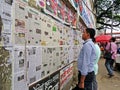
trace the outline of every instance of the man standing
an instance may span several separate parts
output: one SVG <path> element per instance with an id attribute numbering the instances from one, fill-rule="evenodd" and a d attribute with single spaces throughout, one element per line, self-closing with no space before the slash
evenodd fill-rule
<path id="1" fill-rule="evenodd" d="M 94 89 L 92 90 L 98 90 L 98 86 L 96 78 L 96 76 L 98 73 L 98 61 L 100 60 L 101 52 L 99 45 L 97 44 L 95 39 L 93 39 L 94 45 L 95 43 L 96 53 L 96 57 L 97 57 L 95 61 L 94 68 L 95 76 L 95 80 L 93 82 L 94 85 L 93 86 Z"/>
<path id="2" fill-rule="evenodd" d="M 95 45 L 92 40 L 94 38 L 95 34 L 95 30 L 91 28 L 88 28 L 84 30 L 82 35 L 82 39 L 86 42 L 83 43 L 83 46 L 80 52 L 78 59 L 78 72 L 79 70 L 78 79 L 78 87 L 82 90 L 93 90 L 93 81 L 95 77 L 94 69 L 94 65 L 96 58 L 96 54 Z"/>

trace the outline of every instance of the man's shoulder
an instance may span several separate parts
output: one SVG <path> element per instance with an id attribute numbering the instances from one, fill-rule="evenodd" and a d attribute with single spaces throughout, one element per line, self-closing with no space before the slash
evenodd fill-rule
<path id="1" fill-rule="evenodd" d="M 89 41 L 85 43 L 84 46 L 85 47 L 89 48 L 89 47 L 93 46 L 92 47 L 96 45 L 91 41 Z"/>
<path id="2" fill-rule="evenodd" d="M 111 43 L 111 44 L 116 46 L 118 45 L 114 42 Z"/>
<path id="3" fill-rule="evenodd" d="M 87 44 L 91 45 L 95 45 L 93 41 L 88 41 L 89 42 Z"/>

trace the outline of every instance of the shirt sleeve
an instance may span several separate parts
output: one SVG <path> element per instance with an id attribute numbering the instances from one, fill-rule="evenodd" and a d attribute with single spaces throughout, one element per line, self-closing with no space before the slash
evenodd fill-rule
<path id="1" fill-rule="evenodd" d="M 90 55 L 91 57 L 92 48 L 90 44 L 85 44 L 83 48 L 84 52 L 83 53 L 83 58 L 82 62 L 83 60 L 81 71 L 82 76 L 83 75 L 87 75 L 88 73 L 88 66 L 90 63 L 90 57 L 91 59 Z"/>
<path id="2" fill-rule="evenodd" d="M 117 51 L 117 45 L 114 43 L 112 43 L 111 51 L 112 53 L 112 59 L 116 59 Z"/>

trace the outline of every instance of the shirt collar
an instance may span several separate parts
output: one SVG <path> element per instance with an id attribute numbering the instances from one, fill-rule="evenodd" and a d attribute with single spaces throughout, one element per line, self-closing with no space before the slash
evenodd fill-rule
<path id="1" fill-rule="evenodd" d="M 88 39 L 86 40 L 85 40 L 83 44 L 87 43 L 88 41 L 92 41 L 92 39 Z"/>

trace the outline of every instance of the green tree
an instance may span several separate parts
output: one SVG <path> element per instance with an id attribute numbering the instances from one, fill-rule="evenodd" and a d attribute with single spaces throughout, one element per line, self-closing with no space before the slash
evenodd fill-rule
<path id="1" fill-rule="evenodd" d="M 5 49 L 5 48 L 0 46 L 0 90 L 11 90 L 11 86 L 12 82 L 11 83 L 12 76 L 11 78 L 12 72 L 12 64 L 8 62 L 9 57 L 10 59 L 9 51 Z"/>
<path id="2" fill-rule="evenodd" d="M 94 5 L 94 6 L 96 10 L 97 25 L 97 29 L 99 30 L 107 28 L 111 29 L 112 27 L 114 31 L 116 27 L 119 28 L 120 28 L 120 0 L 95 0 Z"/>

